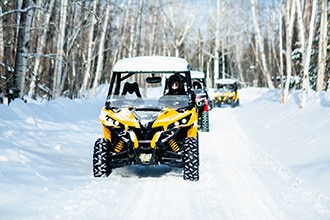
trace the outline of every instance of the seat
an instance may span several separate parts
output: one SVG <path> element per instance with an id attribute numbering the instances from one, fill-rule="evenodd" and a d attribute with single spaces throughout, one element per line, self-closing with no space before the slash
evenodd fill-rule
<path id="1" fill-rule="evenodd" d="M 122 95 L 126 95 L 127 93 L 131 94 L 135 93 L 137 97 L 141 98 L 142 97 L 140 91 L 139 92 L 139 87 L 137 82 L 133 82 L 133 83 L 126 82 L 124 85 L 124 86 L 123 90 Z"/>

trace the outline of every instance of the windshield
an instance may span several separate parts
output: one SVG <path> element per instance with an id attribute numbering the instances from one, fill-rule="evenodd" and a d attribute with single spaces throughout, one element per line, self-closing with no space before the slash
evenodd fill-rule
<path id="1" fill-rule="evenodd" d="M 177 109 L 184 107 L 190 106 L 189 100 L 188 92 L 191 88 L 189 72 L 182 72 L 175 73 L 171 72 L 157 73 L 133 73 L 115 73 L 112 78 L 109 89 L 107 100 L 107 106 L 111 107 L 120 108 L 128 107 L 160 109 L 166 107 Z M 175 88 L 171 86 L 173 82 L 178 82 L 181 87 Z"/>
<path id="2" fill-rule="evenodd" d="M 234 85 L 232 84 L 217 84 L 216 90 L 225 91 L 233 91 L 234 89 Z"/>
<path id="3" fill-rule="evenodd" d="M 174 95 L 176 96 L 170 95 L 162 96 L 159 98 L 154 97 L 146 98 L 132 98 L 115 95 L 110 98 L 106 101 L 108 102 L 110 107 L 124 108 L 124 107 L 145 108 L 156 108 L 158 109 L 166 107 L 172 108 L 176 109 L 188 106 L 188 96 L 186 95 Z"/>

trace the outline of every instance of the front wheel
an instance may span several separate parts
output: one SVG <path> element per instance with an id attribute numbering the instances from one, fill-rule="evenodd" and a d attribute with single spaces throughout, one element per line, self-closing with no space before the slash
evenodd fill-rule
<path id="1" fill-rule="evenodd" d="M 184 180 L 197 181 L 199 180 L 199 147 L 198 138 L 188 137 L 185 139 L 184 148 L 184 169 L 183 176 Z"/>
<path id="2" fill-rule="evenodd" d="M 98 138 L 100 139 L 97 139 L 94 145 L 93 162 L 93 171 L 94 177 L 108 177 L 112 171 L 112 170 L 109 164 L 110 160 L 110 156 L 109 151 L 110 143 L 107 139 L 103 138 Z"/>

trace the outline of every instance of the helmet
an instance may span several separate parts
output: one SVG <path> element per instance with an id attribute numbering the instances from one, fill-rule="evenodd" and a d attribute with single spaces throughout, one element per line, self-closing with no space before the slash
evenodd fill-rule
<path id="1" fill-rule="evenodd" d="M 182 87 L 181 79 L 179 75 L 173 75 L 169 77 L 168 81 L 169 93 L 172 94 L 184 94 L 183 85 Z"/>
<path id="2" fill-rule="evenodd" d="M 193 84 L 193 88 L 196 89 L 201 89 L 202 87 L 200 82 L 196 81 L 194 81 Z"/>

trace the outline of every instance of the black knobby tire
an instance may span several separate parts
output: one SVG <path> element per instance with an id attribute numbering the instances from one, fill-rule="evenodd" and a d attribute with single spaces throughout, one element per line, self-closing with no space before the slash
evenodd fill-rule
<path id="1" fill-rule="evenodd" d="M 209 112 L 207 111 L 208 112 L 203 112 L 201 118 L 201 131 L 204 132 L 209 132 Z"/>
<path id="2" fill-rule="evenodd" d="M 235 108 L 236 106 L 236 101 L 234 100 L 232 100 L 231 104 L 231 108 Z"/>
<path id="3" fill-rule="evenodd" d="M 112 171 L 112 170 L 109 164 L 110 157 L 109 152 L 110 143 L 107 139 L 103 138 L 98 138 L 100 139 L 97 139 L 94 145 L 93 162 L 93 171 L 94 177 L 105 177 L 109 176 Z"/>
<path id="4" fill-rule="evenodd" d="M 184 169 L 183 176 L 184 180 L 197 181 L 199 180 L 199 147 L 198 138 L 187 137 L 185 140 L 184 147 Z"/>

